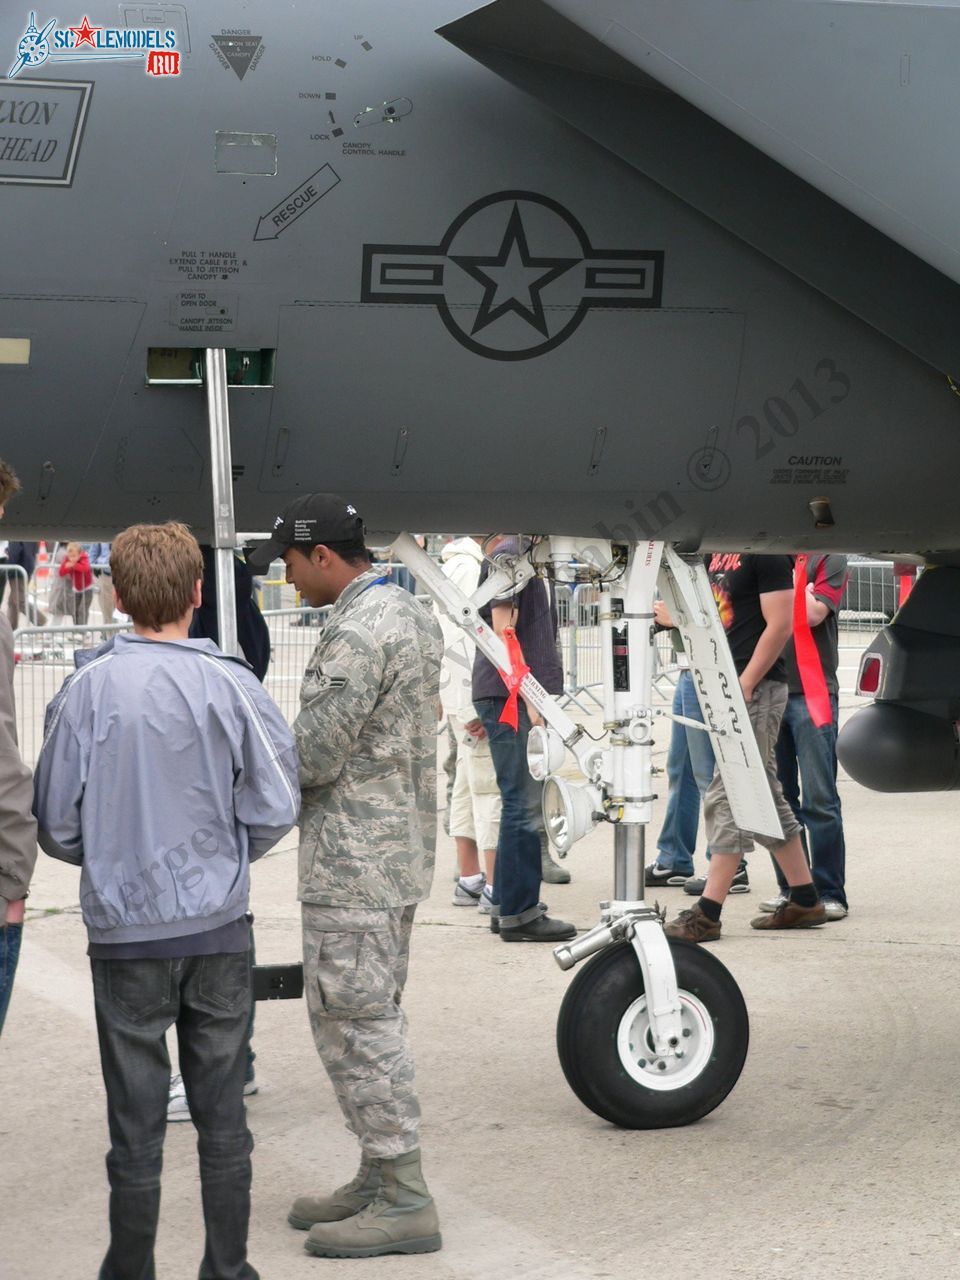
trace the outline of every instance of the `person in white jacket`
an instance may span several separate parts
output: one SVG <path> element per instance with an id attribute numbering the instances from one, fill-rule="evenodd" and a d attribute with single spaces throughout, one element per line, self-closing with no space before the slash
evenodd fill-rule
<path id="1" fill-rule="evenodd" d="M 449 813 L 449 831 L 456 844 L 459 876 L 452 899 L 454 905 L 478 908 L 489 915 L 500 817 L 500 794 L 487 738 L 472 701 L 471 680 L 475 649 L 474 642 L 435 605 L 445 641 L 440 686 L 441 705 L 457 741 L 456 771 Z M 478 584 L 483 555 L 479 542 L 469 536 L 451 540 L 441 551 L 442 571 L 465 595 L 472 595 Z"/>

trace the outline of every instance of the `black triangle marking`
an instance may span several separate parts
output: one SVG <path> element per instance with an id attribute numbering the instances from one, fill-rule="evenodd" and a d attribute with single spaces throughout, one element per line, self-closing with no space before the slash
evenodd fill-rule
<path id="1" fill-rule="evenodd" d="M 262 36 L 212 36 L 214 42 L 241 81 L 249 68 L 251 62 L 262 42 Z"/>

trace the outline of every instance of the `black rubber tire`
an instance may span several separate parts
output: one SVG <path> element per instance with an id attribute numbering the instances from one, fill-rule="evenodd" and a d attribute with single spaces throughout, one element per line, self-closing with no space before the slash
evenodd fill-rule
<path id="1" fill-rule="evenodd" d="M 653 1129 L 691 1124 L 716 1108 L 734 1087 L 743 1069 L 749 1042 L 749 1019 L 741 991 L 729 971 L 714 955 L 696 944 L 670 940 L 679 989 L 698 997 L 711 1019 L 715 1038 L 711 1056 L 698 1075 L 672 1090 L 649 1089 L 629 1075 L 621 1061 L 617 1045 L 618 1028 L 627 1009 L 644 992 L 642 974 L 635 951 L 628 941 L 604 950 L 584 966 L 570 984 L 560 1009 L 557 1030 L 557 1047 L 562 1069 L 574 1093 L 593 1113 L 622 1128 Z"/>

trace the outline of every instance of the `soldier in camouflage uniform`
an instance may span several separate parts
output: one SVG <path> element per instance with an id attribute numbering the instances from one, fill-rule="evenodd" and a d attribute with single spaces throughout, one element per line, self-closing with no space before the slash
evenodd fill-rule
<path id="1" fill-rule="evenodd" d="M 354 507 L 334 495 L 314 494 L 298 499 L 277 519 L 271 539 L 249 557 L 256 570 L 282 555 L 290 581 L 313 607 L 333 605 L 303 679 L 300 710 L 294 728 L 301 764 L 302 808 L 300 821 L 299 896 L 302 903 L 305 987 L 312 1031 L 348 1126 L 361 1142 L 361 1166 L 354 1180 L 329 1195 L 298 1197 L 289 1214 L 290 1225 L 308 1230 L 305 1249 L 319 1256 L 372 1256 L 433 1251 L 441 1247 L 436 1209 L 421 1174 L 418 1128 L 420 1112 L 401 996 L 406 977 L 412 924 L 417 904 L 428 896 L 433 873 L 436 831 L 436 714 L 443 638 L 430 610 L 373 570 L 363 543 L 363 525 Z"/>

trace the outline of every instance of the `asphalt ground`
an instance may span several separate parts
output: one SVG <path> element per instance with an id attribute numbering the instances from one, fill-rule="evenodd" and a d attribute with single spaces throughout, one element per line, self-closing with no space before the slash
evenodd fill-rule
<path id="1" fill-rule="evenodd" d="M 474 910 L 452 907 L 453 842 L 441 837 L 433 895 L 417 914 L 406 1003 L 418 1068 L 425 1173 L 439 1207 L 445 1246 L 439 1254 L 358 1261 L 313 1259 L 284 1218 L 294 1196 L 350 1178 L 358 1159 L 313 1046 L 302 1000 L 258 1005 L 255 1043 L 260 1091 L 247 1108 L 256 1143 L 250 1256 L 264 1280 L 317 1276 L 441 1280 L 572 1280 L 667 1273 L 693 1280 L 721 1277 L 897 1280 L 957 1274 L 960 1251 L 957 1180 L 958 932 L 952 898 L 959 799 L 953 795 L 900 797 L 870 793 L 842 778 L 851 912 L 848 919 L 806 932 L 758 935 L 748 923 L 775 883 L 764 852 L 751 859 L 751 893 L 729 899 L 715 953 L 737 978 L 749 1008 L 752 1044 L 740 1082 L 717 1111 L 691 1127 L 658 1131 L 618 1131 L 582 1107 L 563 1079 L 554 1045 L 556 1014 L 571 974 L 560 973 L 548 947 L 503 945 Z M 4 1280 L 93 1280 L 106 1245 L 105 1111 L 75 870 L 41 856 L 31 898 L 22 958 L 0 1052 L 0 1277 Z M 160 1280 L 195 1277 L 203 1248 L 193 1126 L 168 1127 L 157 1265 Z M 295 847 L 291 838 L 254 868 L 253 904 L 260 962 L 287 962 L 300 958 Z M 601 827 L 567 859 L 574 882 L 544 891 L 553 913 L 588 929 L 612 885 L 612 833 Z M 671 913 L 691 901 L 679 888 L 656 891 Z M 658 831 L 664 799 L 656 803 L 652 831 Z"/>

